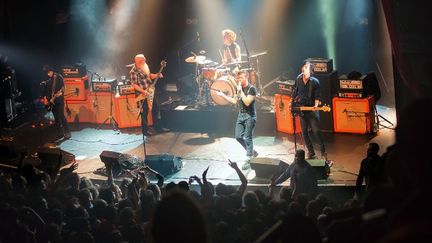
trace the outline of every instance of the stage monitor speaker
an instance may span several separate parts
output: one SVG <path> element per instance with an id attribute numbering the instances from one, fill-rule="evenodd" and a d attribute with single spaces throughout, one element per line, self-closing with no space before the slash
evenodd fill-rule
<path id="1" fill-rule="evenodd" d="M 337 84 L 338 86 L 338 75 L 337 71 L 333 71 L 333 72 L 326 74 L 316 74 L 314 75 L 320 82 L 321 95 L 322 103 L 327 105 L 332 106 L 332 98 L 336 91 L 335 88 Z M 325 132 L 333 132 L 333 111 L 329 111 L 331 112 L 320 112 L 320 118 L 321 130 Z"/>
<path id="2" fill-rule="evenodd" d="M 306 161 L 313 167 L 315 174 L 317 180 L 326 179 L 327 179 L 330 173 L 330 167 L 326 160 L 324 159 L 314 159 Z"/>
<path id="3" fill-rule="evenodd" d="M 107 164 L 111 165 L 113 177 L 117 177 L 122 173 L 122 169 L 121 165 L 119 161 L 120 157 L 123 154 L 116 152 L 112 151 L 108 151 L 104 150 L 100 155 L 101 162 L 102 161 L 105 165 L 106 166 Z"/>
<path id="4" fill-rule="evenodd" d="M 334 127 L 334 132 L 365 134 L 374 132 L 375 116 L 375 107 L 373 95 L 366 98 L 361 99 L 345 98 L 339 98 L 337 97 L 333 98 L 333 105 Z"/>
<path id="5" fill-rule="evenodd" d="M 183 164 L 182 163 L 181 158 L 168 154 L 161 154 L 159 155 L 147 155 L 145 159 L 145 164 L 149 166 L 151 168 L 164 176 L 167 176 L 172 174 L 178 171 L 182 168 Z"/>
<path id="6" fill-rule="evenodd" d="M 39 148 L 37 151 L 37 156 L 40 160 L 42 162 L 38 165 L 35 166 L 39 168 L 40 169 L 46 171 L 51 172 L 55 170 L 60 166 L 61 167 L 69 164 L 75 161 L 75 155 L 74 155 L 59 148 Z"/>
<path id="7" fill-rule="evenodd" d="M 255 171 L 255 172 L 256 177 L 266 178 L 270 179 L 273 175 L 279 176 L 282 173 L 287 169 L 289 165 L 283 161 L 279 160 L 280 159 L 266 158 L 254 158 L 250 160 L 251 168 L 251 169 Z"/>
<path id="8" fill-rule="evenodd" d="M 256 177 L 266 178 L 270 179 L 273 175 L 280 176 L 289 166 L 289 164 L 285 162 L 278 159 L 266 158 L 253 158 L 250 163 L 251 163 L 251 169 L 255 170 Z M 330 167 L 327 162 L 323 159 L 316 159 L 312 160 L 307 160 L 309 164 L 313 167 L 317 180 L 322 179 L 327 179 L 329 175 L 330 171 Z"/>

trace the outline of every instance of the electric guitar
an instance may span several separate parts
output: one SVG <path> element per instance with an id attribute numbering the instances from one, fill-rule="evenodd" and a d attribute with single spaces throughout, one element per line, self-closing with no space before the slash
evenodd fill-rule
<path id="1" fill-rule="evenodd" d="M 147 93 L 144 94 L 144 93 L 139 94 L 135 99 L 136 102 L 139 102 L 147 98 L 148 105 L 149 109 L 152 109 L 153 105 L 154 96 L 155 92 L 156 84 L 159 78 L 159 75 L 158 77 L 154 79 L 152 84 L 146 89 Z M 161 73 L 166 66 L 167 62 L 164 60 L 162 60 L 160 64 L 161 66 L 161 67 L 158 72 L 159 73 Z"/>
<path id="2" fill-rule="evenodd" d="M 326 112 L 330 112 L 331 110 L 331 109 L 328 105 L 324 105 L 319 107 L 301 106 L 294 106 L 290 108 L 294 111 L 313 111 L 320 110 Z"/>
<path id="3" fill-rule="evenodd" d="M 67 94 L 63 94 L 63 89 L 58 90 L 47 102 L 44 102 L 45 108 L 48 110 L 46 111 L 51 111 L 55 103 L 55 101 L 57 98 L 62 96 L 62 95 L 66 98 L 67 98 L 73 95 L 78 95 L 79 93 L 79 89 L 77 88 L 75 88 L 75 91 Z M 43 98 L 46 99 L 46 98 L 47 97 Z"/>

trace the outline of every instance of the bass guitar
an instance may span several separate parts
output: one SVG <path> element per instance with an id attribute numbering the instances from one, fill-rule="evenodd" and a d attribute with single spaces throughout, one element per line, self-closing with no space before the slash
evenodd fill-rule
<path id="1" fill-rule="evenodd" d="M 146 89 L 147 93 L 140 93 L 135 99 L 136 102 L 139 102 L 147 98 L 148 100 L 147 99 L 149 109 L 152 109 L 153 105 L 155 90 L 156 85 L 159 78 L 159 75 L 158 77 L 154 79 L 152 84 Z M 159 73 L 161 73 L 166 66 L 167 62 L 164 60 L 162 60 L 160 64 L 161 66 L 158 72 Z"/>
<path id="2" fill-rule="evenodd" d="M 315 111 L 320 110 L 324 112 L 330 112 L 331 110 L 331 109 L 328 105 L 324 105 L 319 107 L 301 106 L 294 106 L 290 108 L 294 111 L 300 112 L 298 111 Z"/>

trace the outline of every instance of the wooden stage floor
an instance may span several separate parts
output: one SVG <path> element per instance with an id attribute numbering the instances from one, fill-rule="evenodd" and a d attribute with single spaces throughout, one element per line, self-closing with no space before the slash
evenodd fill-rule
<path id="1" fill-rule="evenodd" d="M 209 166 L 208 179 L 215 185 L 220 182 L 227 184 L 238 185 L 240 182 L 235 172 L 228 164 L 228 159 L 238 162 L 240 168 L 246 158 L 244 149 L 238 144 L 231 133 L 205 133 L 173 131 L 166 133 L 155 135 L 147 138 L 146 145 L 147 155 L 169 154 L 180 157 L 183 163 L 183 168 L 179 171 L 166 178 L 166 182 L 186 180 L 193 175 L 201 176 L 202 172 Z M 98 169 L 104 166 L 99 157 L 102 151 L 107 150 L 136 156 L 140 159 L 144 159 L 143 138 L 139 128 L 116 131 L 109 129 L 99 129 L 89 126 L 72 126 L 72 139 L 63 142 L 58 146 L 63 150 L 73 154 L 79 165 L 77 172 L 81 175 L 98 181 L 106 180 L 106 177 L 93 173 Z M 377 142 L 381 147 L 381 155 L 385 150 L 385 148 L 394 143 L 394 130 L 382 128 L 376 134 L 368 135 L 333 133 L 323 133 L 329 160 L 333 162 L 330 176 L 325 180 L 319 180 L 319 185 L 324 186 L 329 185 L 354 186 L 361 159 L 365 156 L 368 143 Z M 288 163 L 293 162 L 294 152 L 293 135 L 275 132 L 269 134 L 257 132 L 254 138 L 255 149 L 260 153 L 258 157 L 278 159 Z M 249 180 L 249 185 L 262 186 L 268 185 L 268 179 L 256 177 L 254 170 L 243 171 Z M 379 107 L 378 112 L 394 123 L 395 115 L 394 109 Z"/>

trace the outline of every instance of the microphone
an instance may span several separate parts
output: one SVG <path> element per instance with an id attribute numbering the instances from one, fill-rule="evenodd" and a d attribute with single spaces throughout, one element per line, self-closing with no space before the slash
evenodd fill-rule
<path id="1" fill-rule="evenodd" d="M 198 55 L 192 51 L 190 53 L 194 56 L 196 57 Z"/>
<path id="2" fill-rule="evenodd" d="M 197 41 L 200 42 L 200 36 L 199 32 L 196 32 Z"/>

